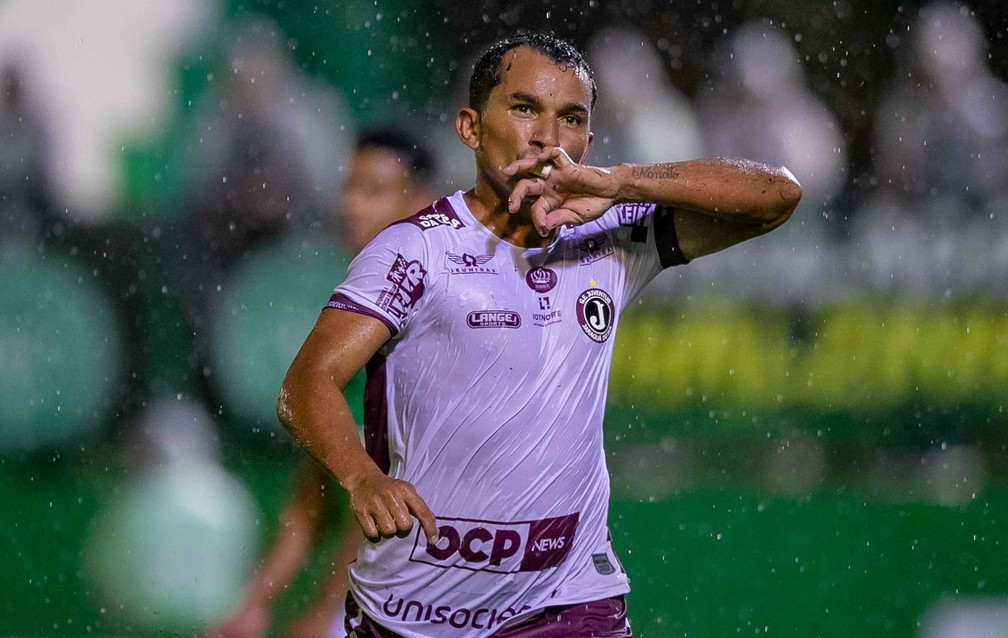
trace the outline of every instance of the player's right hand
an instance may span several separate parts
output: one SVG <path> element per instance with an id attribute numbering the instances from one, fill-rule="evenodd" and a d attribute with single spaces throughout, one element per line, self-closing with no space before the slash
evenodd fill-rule
<path id="1" fill-rule="evenodd" d="M 348 490 L 351 508 L 365 536 L 372 542 L 395 536 L 403 537 L 410 533 L 413 528 L 413 517 L 417 519 L 430 544 L 435 544 L 438 539 L 438 530 L 435 517 L 426 503 L 409 482 L 391 478 L 384 474 L 373 474 L 363 478 Z"/>
<path id="2" fill-rule="evenodd" d="M 508 210 L 515 214 L 527 198 L 536 198 L 529 211 L 536 228 L 544 237 L 561 224 L 580 225 L 597 219 L 614 205 L 617 184 L 610 169 L 583 165 L 574 161 L 562 147 L 547 146 L 530 156 L 515 161 L 502 169 L 507 176 L 526 175 L 517 182 L 508 199 Z M 553 167 L 545 176 L 537 170 L 547 163 Z"/>

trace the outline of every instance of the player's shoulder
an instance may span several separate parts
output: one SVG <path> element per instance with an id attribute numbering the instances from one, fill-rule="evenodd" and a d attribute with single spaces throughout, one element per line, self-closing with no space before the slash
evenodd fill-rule
<path id="1" fill-rule="evenodd" d="M 413 227 L 418 229 L 422 232 L 433 231 L 440 232 L 458 230 L 466 226 L 451 204 L 448 197 L 442 197 L 434 202 L 429 206 L 407 217 L 392 224 L 392 227 L 399 226 Z"/>
<path id="2" fill-rule="evenodd" d="M 371 241 L 364 252 L 372 252 L 373 250 L 409 248 L 424 250 L 431 247 L 435 247 L 445 239 L 438 236 L 445 232 L 457 230 L 466 227 L 446 198 L 441 198 L 424 208 L 387 226 Z"/>

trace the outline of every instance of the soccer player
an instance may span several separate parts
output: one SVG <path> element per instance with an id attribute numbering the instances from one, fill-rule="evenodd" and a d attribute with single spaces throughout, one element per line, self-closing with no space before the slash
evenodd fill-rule
<path id="1" fill-rule="evenodd" d="M 332 527 L 339 525 L 341 538 L 333 563 L 332 575 L 322 587 L 315 603 L 287 628 L 285 635 L 296 637 L 343 635 L 343 608 L 348 589 L 346 566 L 352 561 L 363 538 L 359 527 L 345 507 L 345 498 L 335 490 L 318 465 L 310 464 L 301 469 L 293 497 L 281 513 L 278 532 L 246 587 L 245 596 L 238 607 L 211 629 L 210 635 L 219 638 L 257 638 L 265 634 L 270 624 L 272 606 L 276 598 L 303 567 L 311 551 Z M 433 155 L 417 137 L 394 127 L 375 127 L 362 132 L 357 138 L 337 208 L 341 215 L 336 239 L 356 254 L 382 229 L 408 212 L 429 205 L 434 199 L 433 179 L 436 171 Z"/>
<path id="2" fill-rule="evenodd" d="M 355 517 L 367 538 L 350 570 L 349 626 L 355 637 L 450 637 L 629 636 L 624 600 L 629 582 L 611 547 L 607 527 L 609 487 L 603 449 L 602 422 L 612 348 L 620 312 L 656 273 L 775 229 L 787 220 L 800 198 L 801 188 L 788 170 L 745 160 L 710 159 L 644 166 L 592 167 L 584 163 L 591 145 L 590 116 L 596 93 L 592 73 L 579 51 L 549 34 L 525 34 L 493 44 L 477 62 L 471 77 L 469 103 L 455 118 L 459 140 L 474 151 L 477 179 L 473 189 L 457 192 L 384 230 L 356 258 L 287 372 L 278 400 L 278 415 L 295 437 L 347 490 Z M 366 367 L 365 444 L 362 448 L 342 389 L 360 367 Z"/>

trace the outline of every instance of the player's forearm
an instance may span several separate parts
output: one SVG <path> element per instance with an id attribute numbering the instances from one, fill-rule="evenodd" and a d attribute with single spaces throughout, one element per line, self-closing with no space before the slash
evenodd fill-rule
<path id="1" fill-rule="evenodd" d="M 649 202 L 686 208 L 732 222 L 771 226 L 782 224 L 795 208 L 801 196 L 800 185 L 788 169 L 741 159 L 725 159 L 719 158 L 650 165 L 624 164 L 611 169 L 615 190 L 614 199 L 618 202 Z"/>

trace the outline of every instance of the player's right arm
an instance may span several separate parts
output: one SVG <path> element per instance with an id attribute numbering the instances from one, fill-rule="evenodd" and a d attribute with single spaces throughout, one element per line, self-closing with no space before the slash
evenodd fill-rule
<path id="1" fill-rule="evenodd" d="M 368 455 L 360 441 L 356 425 L 343 393 L 350 380 L 392 335 L 384 322 L 367 315 L 333 308 L 323 310 L 287 372 L 277 402 L 278 417 L 297 442 L 334 477 L 349 494 L 352 511 L 365 536 L 372 540 L 407 534 L 413 527 L 412 517 L 416 517 L 429 540 L 436 543 L 437 529 L 434 515 L 410 483 L 387 476 Z"/>

